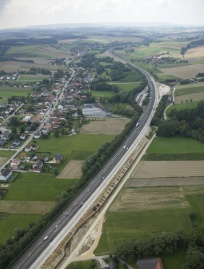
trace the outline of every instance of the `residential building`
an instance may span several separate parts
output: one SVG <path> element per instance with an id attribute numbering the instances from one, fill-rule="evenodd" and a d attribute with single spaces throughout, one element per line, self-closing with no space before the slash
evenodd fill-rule
<path id="1" fill-rule="evenodd" d="M 39 160 L 35 162 L 32 167 L 33 169 L 32 170 L 33 172 L 37 172 L 40 173 L 42 169 L 43 165 L 43 162 L 40 160 Z"/>
<path id="2" fill-rule="evenodd" d="M 9 180 L 8 179 L 8 177 L 9 179 L 12 174 L 12 170 L 10 169 L 2 169 L 0 173 L 0 180 L 5 181 Z"/>
<path id="3" fill-rule="evenodd" d="M 10 162 L 12 163 L 10 164 L 12 169 L 15 170 L 17 170 L 18 169 L 20 164 L 20 160 L 18 159 L 14 159 Z"/>
<path id="4" fill-rule="evenodd" d="M 61 154 L 56 154 L 54 157 L 54 159 L 55 163 L 60 164 L 63 159 L 63 155 Z"/>

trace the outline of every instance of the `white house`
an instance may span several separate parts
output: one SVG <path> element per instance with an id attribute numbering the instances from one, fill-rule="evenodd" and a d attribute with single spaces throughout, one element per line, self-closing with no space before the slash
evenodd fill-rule
<path id="1" fill-rule="evenodd" d="M 5 181 L 9 180 L 8 179 L 12 174 L 12 170 L 10 169 L 2 169 L 0 173 L 0 180 Z"/>

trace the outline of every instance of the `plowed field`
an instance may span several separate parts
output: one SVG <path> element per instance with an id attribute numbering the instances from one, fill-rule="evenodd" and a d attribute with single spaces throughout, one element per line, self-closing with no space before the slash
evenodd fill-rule
<path id="1" fill-rule="evenodd" d="M 133 172 L 131 176 L 131 178 L 159 178 L 178 177 L 199 177 L 204 176 L 204 161 L 141 161 L 137 167 Z"/>

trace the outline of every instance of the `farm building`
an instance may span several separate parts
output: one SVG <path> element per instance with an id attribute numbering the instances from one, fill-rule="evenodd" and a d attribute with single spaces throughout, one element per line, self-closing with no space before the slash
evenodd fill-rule
<path id="1" fill-rule="evenodd" d="M 138 269 L 164 269 L 162 262 L 160 258 L 155 258 L 151 259 L 141 259 L 137 261 L 137 263 Z"/>
<path id="2" fill-rule="evenodd" d="M 98 107 L 96 107 L 92 105 L 86 106 L 88 105 L 84 105 L 84 108 L 82 108 L 82 112 L 85 117 L 105 117 L 110 115 L 111 114 L 103 110 Z"/>

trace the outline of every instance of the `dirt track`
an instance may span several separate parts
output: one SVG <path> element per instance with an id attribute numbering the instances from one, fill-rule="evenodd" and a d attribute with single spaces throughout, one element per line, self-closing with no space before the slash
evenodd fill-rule
<path id="1" fill-rule="evenodd" d="M 200 177 L 204 176 L 204 161 L 141 161 L 137 167 L 133 172 L 130 177 L 131 178 L 158 178 L 189 177 Z"/>
<path id="2" fill-rule="evenodd" d="M 82 175 L 81 168 L 83 161 L 79 161 L 75 160 L 74 161 L 70 161 L 66 166 L 61 172 L 58 176 L 57 178 L 64 179 L 79 179 Z"/>

